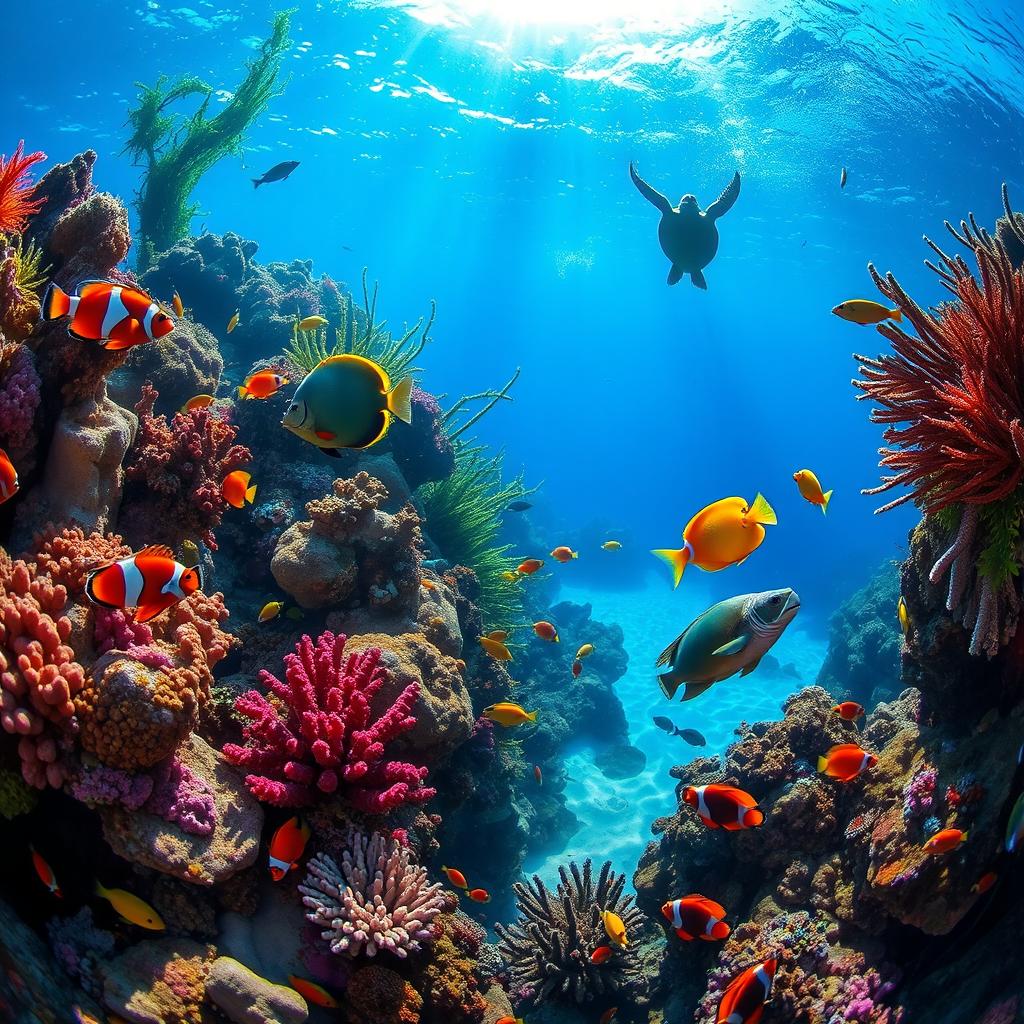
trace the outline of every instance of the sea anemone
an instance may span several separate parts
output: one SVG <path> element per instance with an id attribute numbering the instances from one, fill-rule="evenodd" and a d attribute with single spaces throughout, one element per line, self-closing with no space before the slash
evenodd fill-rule
<path id="1" fill-rule="evenodd" d="M 34 164 L 46 159 L 46 154 L 40 151 L 24 155 L 24 142 L 20 141 L 13 155 L 7 158 L 0 156 L 0 234 L 17 234 L 24 230 L 28 217 L 39 210 L 44 200 L 31 198 L 34 187 L 28 175 L 28 169 Z"/>

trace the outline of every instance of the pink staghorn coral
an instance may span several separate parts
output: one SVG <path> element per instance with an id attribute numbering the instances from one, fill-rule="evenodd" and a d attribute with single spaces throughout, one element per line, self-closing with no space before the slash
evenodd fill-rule
<path id="1" fill-rule="evenodd" d="M 402 959 L 436 937 L 431 924 L 445 906 L 445 893 L 440 883 L 428 884 L 426 869 L 411 863 L 408 849 L 378 833 L 369 836 L 350 828 L 340 868 L 330 856 L 320 852 L 308 862 L 306 879 L 299 887 L 309 920 L 322 928 L 321 937 L 328 941 L 333 953 L 355 957 L 364 953 L 371 958 L 384 949 Z"/>
<path id="2" fill-rule="evenodd" d="M 387 712 L 372 722 L 371 701 L 386 679 L 385 670 L 379 666 L 380 650 L 373 648 L 345 657 L 346 636 L 325 631 L 315 643 L 305 634 L 285 661 L 285 683 L 264 669 L 260 677 L 274 698 L 287 709 L 287 719 L 281 718 L 277 706 L 255 689 L 239 696 L 234 708 L 251 722 L 244 728 L 245 746 L 229 743 L 222 751 L 229 762 L 249 770 L 246 783 L 257 798 L 279 806 L 300 806 L 311 803 L 318 793 L 332 794 L 339 790 L 350 805 L 366 813 L 381 814 L 408 803 L 417 804 L 429 800 L 436 791 L 423 785 L 428 769 L 385 758 L 385 744 L 411 729 L 417 720 L 409 714 L 419 694 L 419 684 L 410 682 Z"/>

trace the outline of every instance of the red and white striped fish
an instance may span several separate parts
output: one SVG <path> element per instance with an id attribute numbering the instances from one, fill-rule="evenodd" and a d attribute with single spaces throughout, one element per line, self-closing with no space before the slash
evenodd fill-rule
<path id="1" fill-rule="evenodd" d="M 69 334 L 81 340 L 98 342 L 107 350 L 122 350 L 162 338 L 175 328 L 174 321 L 162 307 L 146 293 L 138 289 L 106 281 L 90 280 L 81 283 L 73 296 L 51 282 L 42 302 L 42 319 L 51 321 L 67 316 L 71 318 L 68 327 Z"/>
<path id="2" fill-rule="evenodd" d="M 718 784 L 710 784 L 697 787 L 686 787 L 683 792 L 683 801 L 696 810 L 703 823 L 710 828 L 723 828 L 729 831 L 738 830 L 760 826 L 764 820 L 764 814 L 757 806 L 757 802 L 753 796 L 735 787 Z"/>
<path id="3" fill-rule="evenodd" d="M 721 905 L 698 893 L 694 893 L 683 898 L 666 902 L 661 909 L 663 916 L 669 921 L 679 937 L 687 942 L 697 938 L 708 941 L 722 940 L 730 934 L 731 929 L 725 922 L 726 911 Z"/>
<path id="4" fill-rule="evenodd" d="M 758 1024 L 763 1014 L 765 1006 L 771 995 L 772 986 L 778 964 L 776 958 L 771 958 L 762 963 L 751 965 L 733 980 L 726 989 L 720 1002 L 716 1018 L 717 1024 Z"/>
<path id="5" fill-rule="evenodd" d="M 170 548 L 165 546 L 150 546 L 129 557 L 96 569 L 88 574 L 85 587 L 87 596 L 93 603 L 110 608 L 135 609 L 135 622 L 145 622 L 204 587 L 202 566 L 187 567 L 176 561 Z"/>

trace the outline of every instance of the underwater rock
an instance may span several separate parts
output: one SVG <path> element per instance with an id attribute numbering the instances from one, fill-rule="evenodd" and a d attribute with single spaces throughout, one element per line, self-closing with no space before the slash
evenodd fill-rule
<path id="1" fill-rule="evenodd" d="M 412 388 L 412 422 L 407 424 L 399 420 L 393 424 L 387 439 L 395 462 L 406 480 L 408 487 L 414 490 L 425 483 L 442 480 L 451 475 L 455 467 L 454 449 L 442 423 L 442 411 L 436 398 L 417 385 Z"/>
<path id="2" fill-rule="evenodd" d="M 106 839 L 114 851 L 126 860 L 144 865 L 196 885 L 214 886 L 253 864 L 258 854 L 263 820 L 263 810 L 248 791 L 241 776 L 195 733 L 177 751 L 178 758 L 214 793 L 216 820 L 212 833 L 206 836 L 190 833 L 182 827 L 144 810 L 131 811 L 117 806 L 104 807 L 99 810 Z"/>
<path id="3" fill-rule="evenodd" d="M 213 962 L 206 985 L 206 995 L 233 1024 L 303 1024 L 309 1014 L 309 1008 L 300 994 L 290 987 L 275 984 L 259 976 L 233 958 L 221 956 Z"/>

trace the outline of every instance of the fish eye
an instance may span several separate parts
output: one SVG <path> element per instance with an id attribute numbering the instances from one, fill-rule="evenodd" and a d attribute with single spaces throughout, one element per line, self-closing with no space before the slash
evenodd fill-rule
<path id="1" fill-rule="evenodd" d="M 781 602 L 781 597 L 777 595 L 771 598 L 771 602 L 774 606 Z"/>

